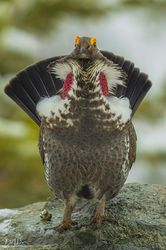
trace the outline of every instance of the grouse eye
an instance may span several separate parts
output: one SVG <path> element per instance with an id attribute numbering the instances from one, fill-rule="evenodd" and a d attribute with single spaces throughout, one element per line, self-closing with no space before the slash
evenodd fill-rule
<path id="1" fill-rule="evenodd" d="M 94 37 L 90 39 L 90 44 L 94 47 L 96 47 L 96 37 L 95 39 Z"/>

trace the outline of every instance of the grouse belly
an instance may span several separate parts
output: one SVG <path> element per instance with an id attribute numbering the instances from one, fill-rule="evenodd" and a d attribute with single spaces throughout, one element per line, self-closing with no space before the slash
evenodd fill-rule
<path id="1" fill-rule="evenodd" d="M 45 171 L 46 178 L 49 185 L 55 192 L 58 197 L 63 198 L 67 197 L 70 194 L 74 193 L 78 194 L 82 188 L 86 186 L 95 197 L 100 198 L 104 193 L 108 199 L 115 195 L 123 185 L 127 177 L 131 165 L 133 161 L 131 162 L 130 152 L 131 130 L 133 130 L 132 125 L 122 131 L 116 131 L 109 133 L 108 131 L 100 133 L 95 133 L 92 131 L 76 131 L 72 128 L 56 129 L 52 130 L 44 126 L 41 126 L 40 140 L 42 140 Z"/>

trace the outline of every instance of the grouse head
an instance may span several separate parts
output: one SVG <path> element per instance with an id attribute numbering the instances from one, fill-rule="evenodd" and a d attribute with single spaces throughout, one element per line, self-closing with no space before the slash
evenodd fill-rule
<path id="1" fill-rule="evenodd" d="M 92 37 L 80 37 L 77 35 L 75 39 L 75 48 L 72 53 L 73 58 L 87 59 L 91 59 L 96 57 L 97 56 L 101 55 L 100 51 L 97 47 L 97 43 L 96 38 Z"/>
<path id="2" fill-rule="evenodd" d="M 62 57 L 58 60 L 52 62 L 48 65 L 48 69 L 50 73 L 60 79 L 63 83 L 62 87 L 57 94 L 61 94 L 60 95 L 62 99 L 67 98 L 73 96 L 77 99 L 82 97 L 90 99 L 92 92 L 99 92 L 99 94 L 105 97 L 109 97 L 116 89 L 118 85 L 125 86 L 125 73 L 119 66 L 115 64 L 111 61 L 107 59 L 97 47 L 97 42 L 96 38 L 92 37 L 79 37 L 78 34 L 75 38 L 75 49 L 68 56 Z"/>

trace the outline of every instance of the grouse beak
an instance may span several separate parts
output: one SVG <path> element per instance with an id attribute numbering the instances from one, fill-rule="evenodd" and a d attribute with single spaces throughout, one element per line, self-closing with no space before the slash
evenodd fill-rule
<path id="1" fill-rule="evenodd" d="M 87 53 L 88 51 L 85 47 L 81 47 L 80 49 L 79 58 L 89 58 L 89 53 Z"/>

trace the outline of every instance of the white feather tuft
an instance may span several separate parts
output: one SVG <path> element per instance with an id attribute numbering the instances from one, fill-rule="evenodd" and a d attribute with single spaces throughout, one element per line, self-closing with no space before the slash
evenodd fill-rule
<path id="1" fill-rule="evenodd" d="M 51 72 L 57 75 L 57 77 L 63 80 L 65 80 L 67 76 L 72 70 L 69 64 L 67 63 L 57 63 L 52 67 Z"/>
<path id="2" fill-rule="evenodd" d="M 120 85 L 125 86 L 125 82 L 123 81 L 124 75 L 123 77 L 123 73 L 118 67 L 117 69 L 116 65 L 104 65 L 103 70 L 102 68 L 102 72 L 105 74 L 108 84 L 109 89 L 112 93 L 113 91 L 117 86 L 118 85 Z"/>
<path id="3" fill-rule="evenodd" d="M 115 120 L 118 116 L 122 116 L 120 117 L 120 121 L 123 123 L 126 123 L 131 117 L 131 113 L 132 111 L 130 107 L 130 103 L 128 98 L 127 97 L 121 98 L 114 97 L 110 97 L 108 100 L 109 102 L 111 113 L 114 113 L 115 115 Z"/>
<path id="4" fill-rule="evenodd" d="M 50 118 L 52 116 L 52 112 L 56 115 L 54 116 L 59 116 L 59 110 L 64 110 L 64 105 L 66 102 L 66 100 L 60 99 L 62 98 L 58 95 L 50 97 L 46 97 L 42 99 L 42 100 L 37 103 L 36 109 L 40 117 L 45 117 Z"/>

